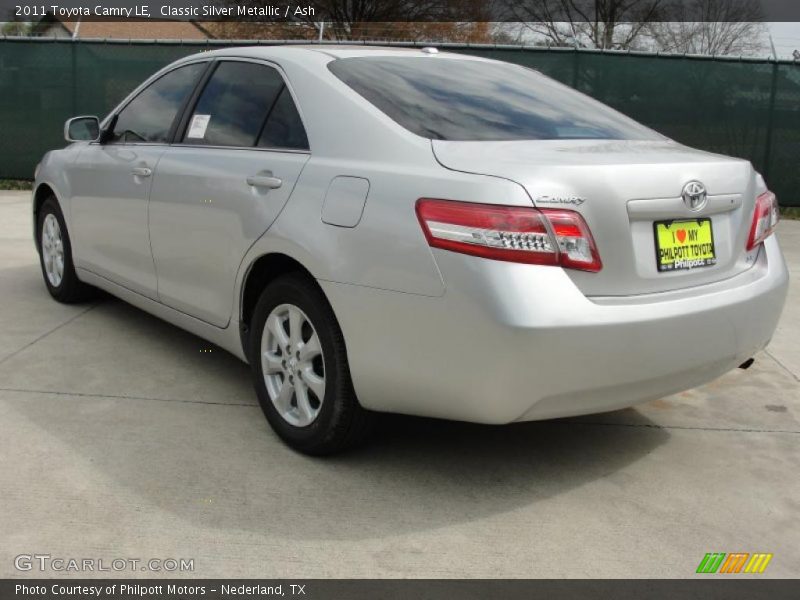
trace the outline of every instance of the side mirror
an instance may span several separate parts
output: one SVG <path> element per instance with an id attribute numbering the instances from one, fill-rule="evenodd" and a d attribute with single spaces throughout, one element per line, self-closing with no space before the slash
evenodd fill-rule
<path id="1" fill-rule="evenodd" d="M 99 119 L 95 116 L 79 116 L 67 120 L 64 127 L 64 137 L 67 142 L 88 141 L 97 141 L 100 135 L 100 126 Z"/>

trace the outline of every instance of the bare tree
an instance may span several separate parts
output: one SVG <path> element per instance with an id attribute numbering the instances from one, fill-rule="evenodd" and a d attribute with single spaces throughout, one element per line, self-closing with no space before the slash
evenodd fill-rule
<path id="1" fill-rule="evenodd" d="M 522 45 L 525 41 L 525 28 L 519 23 L 494 23 L 490 31 L 491 38 L 491 42 L 498 44 L 513 45 Z"/>
<path id="2" fill-rule="evenodd" d="M 489 43 L 494 41 L 491 24 L 487 22 L 450 22 L 403 22 L 381 22 L 355 23 L 350 26 L 348 39 L 365 41 L 390 40 L 438 43 L 441 42 L 464 43 Z"/>
<path id="3" fill-rule="evenodd" d="M 365 22 L 349 24 L 346 34 L 341 30 L 336 34 L 334 24 L 327 24 L 324 30 L 325 39 L 342 39 L 369 42 L 386 40 L 439 43 L 443 42 L 460 43 L 497 43 L 491 24 L 487 22 L 404 22 Z M 275 23 L 255 22 L 227 21 L 204 23 L 204 27 L 217 39 L 300 40 L 316 41 L 319 37 L 319 23 L 297 22 L 279 22 Z"/>
<path id="4" fill-rule="evenodd" d="M 221 22 L 208 27 L 219 37 L 232 37 L 274 39 L 278 36 L 288 39 L 314 39 L 322 33 L 325 39 L 345 40 L 380 39 L 398 39 L 411 40 L 434 39 L 445 41 L 491 41 L 490 25 L 493 0 L 317 0 L 314 3 L 315 13 L 284 21 L 260 22 Z M 211 0 L 224 5 L 241 5 L 254 8 L 275 4 L 270 0 Z"/>
<path id="5" fill-rule="evenodd" d="M 645 25 L 661 18 L 662 10 L 671 0 L 541 0 L 535 1 L 501 0 L 506 19 L 518 21 L 538 38 L 557 46 L 569 46 L 611 49 L 628 49 L 634 47 L 644 31 Z"/>
<path id="6" fill-rule="evenodd" d="M 314 40 L 318 36 L 314 27 L 308 23 L 289 22 L 285 21 L 275 22 L 235 21 L 231 20 L 218 22 L 204 22 L 203 26 L 214 38 L 243 40 L 247 39 L 270 40 Z"/>
<path id="7" fill-rule="evenodd" d="M 26 36 L 31 35 L 33 28 L 33 23 L 20 20 L 9 11 L 10 20 L 6 22 L 0 22 L 0 35 L 13 36 Z"/>
<path id="8" fill-rule="evenodd" d="M 713 55 L 753 55 L 765 50 L 766 46 L 765 42 L 766 28 L 763 22 L 764 16 L 759 0 L 689 0 L 675 4 L 670 13 L 671 22 L 649 23 L 646 28 L 656 50 L 667 52 Z"/>
<path id="9" fill-rule="evenodd" d="M 308 19 L 315 27 L 319 27 L 321 22 L 326 22 L 325 30 L 329 36 L 338 39 L 351 39 L 364 37 L 363 32 L 371 28 L 375 31 L 380 28 L 388 33 L 381 37 L 393 37 L 390 32 L 393 25 L 400 35 L 405 31 L 426 30 L 429 24 L 433 29 L 440 28 L 445 24 L 454 22 L 456 14 L 463 27 L 444 27 L 461 33 L 464 28 L 468 30 L 471 23 L 490 21 L 491 6 L 495 1 L 475 0 L 318 0 L 315 4 L 316 14 Z"/>

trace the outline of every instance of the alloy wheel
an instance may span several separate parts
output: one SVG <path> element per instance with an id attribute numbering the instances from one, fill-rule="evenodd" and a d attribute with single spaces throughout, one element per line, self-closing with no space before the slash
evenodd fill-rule
<path id="1" fill-rule="evenodd" d="M 318 417 L 325 395 L 325 367 L 321 344 L 316 330 L 306 314 L 294 304 L 282 304 L 275 307 L 267 317 L 262 335 L 260 353 L 263 373 L 268 394 L 276 410 L 285 421 L 296 427 L 307 427 Z"/>
<path id="2" fill-rule="evenodd" d="M 50 284 L 54 287 L 58 287 L 62 282 L 64 271 L 64 248 L 62 235 L 59 223 L 56 217 L 53 213 L 48 213 L 44 219 L 41 234 L 41 246 L 43 263 L 45 272 Z"/>

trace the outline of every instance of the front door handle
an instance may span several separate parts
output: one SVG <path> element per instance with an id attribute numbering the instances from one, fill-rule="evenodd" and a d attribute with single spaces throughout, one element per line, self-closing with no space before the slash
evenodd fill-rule
<path id="1" fill-rule="evenodd" d="M 268 172 L 264 174 L 251 176 L 247 177 L 246 181 L 249 186 L 273 189 L 281 188 L 282 180 L 273 176 L 271 172 Z"/>
<path id="2" fill-rule="evenodd" d="M 147 177 L 151 176 L 152 172 L 151 168 L 145 167 L 134 167 L 131 172 L 134 176 L 143 177 Z"/>

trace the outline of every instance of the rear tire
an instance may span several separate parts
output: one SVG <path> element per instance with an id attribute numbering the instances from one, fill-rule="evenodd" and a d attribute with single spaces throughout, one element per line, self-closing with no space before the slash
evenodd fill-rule
<path id="1" fill-rule="evenodd" d="M 55 197 L 51 196 L 45 200 L 38 213 L 37 226 L 37 242 L 40 259 L 40 264 L 45 284 L 51 296 L 60 303 L 76 303 L 91 299 L 95 295 L 96 289 L 80 281 L 76 274 L 72 258 L 71 245 L 65 221 L 59 205 Z"/>
<path id="2" fill-rule="evenodd" d="M 363 409 L 357 400 L 351 379 L 343 335 L 330 305 L 315 281 L 302 274 L 294 273 L 277 278 L 265 288 L 255 308 L 249 340 L 249 356 L 259 403 L 272 428 L 287 445 L 302 453 L 319 456 L 336 453 L 359 443 L 367 436 L 373 420 L 373 414 Z"/>

